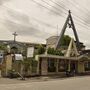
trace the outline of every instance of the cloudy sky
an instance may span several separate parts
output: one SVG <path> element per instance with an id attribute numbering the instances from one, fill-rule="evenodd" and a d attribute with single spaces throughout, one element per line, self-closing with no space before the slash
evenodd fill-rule
<path id="1" fill-rule="evenodd" d="M 77 31 L 80 41 L 84 42 L 88 49 L 90 46 L 90 37 L 89 39 L 90 33 L 90 0 L 0 0 L 0 39 L 3 40 L 12 40 L 13 38 L 12 32 L 17 32 L 18 35 L 17 40 L 18 41 L 30 42 L 39 43 L 45 43 L 47 38 L 53 35 L 59 35 L 66 19 L 68 14 L 68 10 L 70 9 L 72 13 L 72 15 Z M 73 34 L 72 30 L 67 27 L 67 30 L 65 34 L 68 34 L 72 36 L 70 37 L 74 37 Z"/>

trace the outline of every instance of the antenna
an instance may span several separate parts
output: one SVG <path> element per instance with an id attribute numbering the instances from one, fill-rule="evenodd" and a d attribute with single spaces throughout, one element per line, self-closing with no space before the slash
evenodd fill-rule
<path id="1" fill-rule="evenodd" d="M 59 28 L 57 24 L 57 26 L 57 37 L 58 35 L 58 30 Z"/>

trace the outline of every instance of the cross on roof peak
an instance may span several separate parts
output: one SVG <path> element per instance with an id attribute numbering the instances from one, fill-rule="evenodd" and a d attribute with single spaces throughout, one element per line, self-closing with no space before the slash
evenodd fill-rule
<path id="1" fill-rule="evenodd" d="M 15 31 L 12 35 L 14 36 L 14 43 L 16 40 L 16 36 L 18 36 L 18 35 Z"/>

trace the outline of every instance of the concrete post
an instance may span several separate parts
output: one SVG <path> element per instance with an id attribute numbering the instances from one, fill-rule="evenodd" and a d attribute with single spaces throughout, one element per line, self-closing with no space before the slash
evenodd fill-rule
<path id="1" fill-rule="evenodd" d="M 68 70 L 70 73 L 70 65 L 71 63 L 69 59 L 68 66 Z"/>
<path id="2" fill-rule="evenodd" d="M 0 79 L 2 77 L 1 74 L 1 69 L 0 72 Z"/>
<path id="3" fill-rule="evenodd" d="M 43 75 L 47 75 L 48 73 L 48 65 L 47 58 L 43 58 L 43 59 L 41 63 L 41 74 Z"/>
<path id="4" fill-rule="evenodd" d="M 57 58 L 56 63 L 56 73 L 58 73 L 58 66 L 59 60 Z"/>
<path id="5" fill-rule="evenodd" d="M 5 62 L 5 68 L 6 66 L 5 71 L 5 76 L 8 76 L 8 71 L 12 69 L 12 56 L 11 55 L 7 55 L 5 59 L 6 59 Z"/>

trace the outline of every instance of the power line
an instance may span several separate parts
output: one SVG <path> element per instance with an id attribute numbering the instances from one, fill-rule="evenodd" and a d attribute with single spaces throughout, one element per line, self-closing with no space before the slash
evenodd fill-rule
<path id="1" fill-rule="evenodd" d="M 82 6 L 85 10 L 86 11 L 90 12 L 87 8 L 82 5 Z M 74 2 L 79 5 L 79 3 L 75 0 Z M 83 9 L 82 8 L 82 10 L 83 10 Z"/>
<path id="2" fill-rule="evenodd" d="M 44 24 L 48 26 L 52 26 L 50 25 L 45 23 L 37 20 L 39 22 Z M 47 4 L 50 5 L 48 3 L 43 0 L 41 1 L 43 1 Z M 51 1 L 54 3 L 56 2 Z M 58 8 L 53 7 L 56 9 Z M 42 5 L 39 3 L 38 3 L 38 4 Z M 78 18 L 77 20 L 79 21 Z M 35 18 L 34 20 L 36 20 Z M 51 6 L 52 6 L 52 5 L 51 4 Z M 46 8 L 46 7 L 45 6 L 45 8 Z M 63 9 L 64 9 L 64 8 L 63 7 Z M 66 10 L 66 9 L 65 8 L 65 10 Z M 66 14 L 66 13 L 65 12 L 65 14 Z M 82 23 L 82 22 L 81 21 L 81 23 Z"/>
<path id="3" fill-rule="evenodd" d="M 76 19 L 80 22 L 85 24 L 84 25 L 87 23 L 81 22 L 82 19 L 83 22 L 82 18 L 78 17 L 80 16 L 74 15 L 74 16 L 79 18 L 80 20 Z M 59 4 L 54 2 L 55 1 L 51 0 L 50 1 L 59 6 Z M 65 8 L 62 9 L 67 10 Z"/>
<path id="4" fill-rule="evenodd" d="M 81 6 L 79 4 L 74 1 L 75 2 L 68 0 L 69 3 L 72 3 L 70 4 L 77 8 L 74 9 L 78 10 L 76 9 L 80 10 L 80 12 L 84 13 L 82 12 L 87 13 L 88 13 L 87 10 L 83 10 L 85 9 L 84 7 L 83 9 L 77 6 Z M 88 18 L 82 17 L 86 19 Z M 76 4 L 75 5 L 75 3 L 76 3 Z M 81 18 L 81 17 L 80 16 L 80 18 Z M 83 18 L 83 20 L 84 20 L 84 19 Z"/>
<path id="5" fill-rule="evenodd" d="M 52 0 L 50 0 L 50 1 L 58 6 L 66 11 L 68 11 L 68 10 L 58 3 Z"/>
<path id="6" fill-rule="evenodd" d="M 49 10 L 50 11 L 55 12 L 53 13 L 57 13 L 57 15 L 62 16 L 60 15 L 59 14 L 59 13 L 46 7 L 39 3 L 34 0 L 31 1 L 33 1 L 39 5 Z M 84 23 L 82 26 L 81 24 L 83 23 L 80 24 L 79 25 L 85 28 L 84 25 Z M 78 19 L 77 18 L 77 20 L 78 20 Z M 79 22 L 80 22 L 80 21 L 79 20 Z M 85 25 L 85 26 L 86 26 L 87 25 Z"/>
<path id="7" fill-rule="evenodd" d="M 47 4 L 47 5 L 52 7 L 58 11 L 59 10 L 61 9 L 57 8 L 54 6 L 43 0 L 40 0 L 43 2 Z M 68 13 L 62 12 L 66 15 Z"/>
<path id="8" fill-rule="evenodd" d="M 76 19 L 80 22 L 79 23 L 83 24 L 81 25 L 85 27 L 84 28 L 88 26 L 86 25 L 84 25 L 86 24 L 80 21 L 81 20 L 84 21 L 78 17 L 78 19 Z M 43 6 L 42 3 L 41 5 Z M 79 18 L 80 20 L 78 20 Z M 35 2 L 36 2 L 36 1 L 35 0 Z M 48 3 L 48 5 L 49 5 L 49 4 Z M 49 10 L 50 10 L 50 9 L 49 8 Z"/>
<path id="9" fill-rule="evenodd" d="M 78 3 L 74 0 L 75 1 L 71 0 L 73 1 L 68 0 L 69 4 L 70 2 L 71 4 L 72 5 L 81 11 L 86 13 L 88 11 L 85 10 L 84 12 L 85 7 L 83 10 L 80 6 L 79 3 Z M 79 7 L 78 8 L 78 6 L 79 6 Z"/>
<path id="10" fill-rule="evenodd" d="M 76 17 L 77 21 L 81 22 L 81 24 L 85 25 L 87 24 L 81 21 L 83 21 L 82 18 L 78 17 L 80 16 L 74 15 L 74 16 L 79 18 L 77 19 Z M 62 6 L 59 5 L 61 4 L 56 3 L 52 0 L 49 0 L 54 3 L 60 7 L 62 7 L 65 11 L 66 9 Z M 37 21 L 48 26 L 51 26 L 52 28 L 52 26 L 44 22 L 36 20 Z M 39 3 L 37 4 L 39 4 L 48 9 L 48 8 Z M 53 12 L 58 14 L 58 12 L 55 11 Z M 56 7 L 53 8 L 58 9 Z M 42 1 L 46 2 L 44 0 Z M 46 4 L 50 5 L 47 3 L 46 3 Z M 51 8 L 50 10 L 52 11 Z M 34 1 L 36 0 L 32 0 Z M 70 0 L 68 0 L 68 1 L 69 1 Z M 52 5 L 51 4 L 51 6 L 52 6 Z M 6 8 L 7 8 L 7 7 L 6 6 Z M 8 9 L 9 9 L 9 8 L 8 7 Z M 66 14 L 66 13 L 65 12 L 65 14 Z M 61 16 L 61 15 L 60 14 L 60 16 Z M 35 19 L 34 18 L 34 20 L 35 20 Z M 80 19 L 80 20 L 79 21 L 79 19 Z"/>
<path id="11" fill-rule="evenodd" d="M 88 27 L 90 27 L 90 26 L 89 26 L 84 22 L 86 21 L 84 19 L 85 19 L 89 18 L 88 17 L 83 19 L 82 18 L 78 16 L 73 13 L 76 18 L 77 16 L 80 20 L 79 20 L 81 22 L 80 19 L 81 20 L 84 21 L 83 23 L 82 21 L 83 24 L 88 26 Z M 72 4 L 76 7 L 75 3 L 78 5 L 79 5 L 76 1 L 74 2 L 72 1 Z M 85 10 L 81 8 L 81 9 L 78 7 L 76 8 L 81 10 L 82 10 L 82 12 Z M 87 13 L 88 13 L 86 9 L 85 11 Z M 71 2 L 71 1 L 67 0 L 70 2 Z"/>
<path id="12" fill-rule="evenodd" d="M 84 25 L 86 25 L 86 23 L 79 21 L 82 20 L 83 22 L 82 18 L 78 17 L 79 16 L 73 15 L 79 18 L 81 20 L 76 19 Z M 54 2 L 50 0 L 51 2 L 56 3 Z M 45 0 L 44 2 L 46 3 Z M 47 4 L 49 5 L 48 2 Z M 88 26 L 89 27 L 90 29 L 90 26 Z"/>
<path id="13" fill-rule="evenodd" d="M 59 6 L 60 4 L 53 2 L 55 1 L 50 0 L 50 1 Z M 69 11 L 67 9 L 63 8 L 64 10 Z M 64 5 L 64 4 L 63 3 L 63 5 Z"/>
<path id="14" fill-rule="evenodd" d="M 86 25 L 86 24 L 87 23 L 81 21 L 84 21 L 82 18 L 74 14 L 73 15 L 77 18 L 79 19 L 76 19 L 84 25 Z M 52 2 L 55 4 L 57 4 L 55 2 L 50 0 Z M 58 3 L 57 5 L 59 6 Z M 64 9 L 66 10 L 65 7 Z M 87 25 L 89 27 L 90 27 L 90 26 Z"/>
<path id="15" fill-rule="evenodd" d="M 61 17 L 66 18 L 58 12 L 54 10 L 50 9 L 43 5 L 39 3 L 34 0 L 32 0 L 33 2 L 39 5 L 52 12 L 56 14 Z"/>
<path id="16" fill-rule="evenodd" d="M 77 18 L 75 17 L 77 16 L 73 15 L 76 20 L 84 26 L 86 26 L 90 28 L 90 26 L 88 26 L 85 22 L 81 21 Z"/>
<path id="17" fill-rule="evenodd" d="M 78 22 L 75 22 L 75 23 L 85 29 L 88 29 L 89 31 L 90 28 L 89 28 Z"/>
<path id="18" fill-rule="evenodd" d="M 86 16 L 86 19 L 87 21 L 90 16 L 89 12 L 90 14 L 90 10 L 85 7 L 85 6 L 81 5 L 82 7 L 83 7 L 83 9 L 81 8 L 84 12 L 85 9 L 86 14 L 85 18 Z M 76 0 L 74 1 L 76 2 L 71 1 L 74 3 L 76 3 L 79 7 L 80 5 L 77 1 Z M 89 21 L 88 24 L 90 24 Z M 70 0 L 68 0 L 68 1 L 69 1 Z"/>
<path id="19" fill-rule="evenodd" d="M 75 16 L 77 16 L 78 18 L 84 21 L 84 19 L 83 19 L 84 17 L 82 18 L 76 15 L 75 13 L 73 13 Z M 73 6 L 75 6 L 76 7 L 75 9 L 77 10 L 77 9 L 80 9 L 76 7 L 76 4 L 73 4 Z M 64 5 L 63 3 L 65 2 L 62 1 L 63 3 L 59 2 L 59 4 L 63 4 Z M 72 5 L 72 3 L 68 0 L 70 4 L 71 3 L 70 5 Z M 67 7 L 68 8 L 68 7 Z M 76 8 L 77 8 L 77 9 Z M 86 19 L 86 18 L 85 19 Z"/>
<path id="20" fill-rule="evenodd" d="M 75 4 L 75 2 L 72 1 L 72 2 L 70 0 L 67 1 L 70 3 L 70 5 L 73 5 L 74 7 L 76 7 L 75 9 L 77 10 L 78 9 L 83 12 L 82 13 L 85 12 L 85 13 L 88 13 L 87 10 L 84 11 L 84 9 L 77 7 L 77 5 L 80 6 L 78 3 Z M 86 21 L 84 19 L 87 19 L 88 17 L 86 18 L 85 17 L 82 18 L 82 17 L 80 17 L 78 16 L 81 20 Z M 77 16 L 75 13 L 72 13 Z M 78 8 L 76 9 L 76 8 Z"/>

